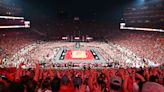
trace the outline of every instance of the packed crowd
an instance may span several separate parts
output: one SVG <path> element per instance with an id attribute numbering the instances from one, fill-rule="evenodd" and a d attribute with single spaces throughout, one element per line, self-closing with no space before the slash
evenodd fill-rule
<path id="1" fill-rule="evenodd" d="M 115 40 L 107 43 L 101 42 L 100 42 L 80 43 L 82 48 L 85 49 L 89 49 L 93 47 L 98 51 L 103 58 L 115 67 L 117 66 L 118 67 L 138 67 L 136 68 L 147 66 L 158 66 L 161 64 L 163 64 L 163 62 L 154 62 L 157 60 L 150 60 L 152 59 L 146 56 L 150 56 L 151 53 L 150 53 L 151 51 L 149 51 L 150 54 L 146 53 L 144 56 L 140 56 L 141 53 L 140 52 L 136 53 L 134 53 L 133 48 L 131 52 L 131 47 L 134 45 L 130 45 L 128 42 L 124 43 L 118 43 L 120 42 L 116 39 L 113 39 Z M 22 62 L 24 62 L 26 68 L 33 67 L 35 66 L 35 60 L 39 60 L 40 62 L 38 63 L 45 63 L 49 65 L 55 63 L 54 59 L 57 53 L 60 48 L 64 48 L 71 49 L 75 48 L 75 44 L 73 43 L 57 41 L 53 42 L 49 41 L 51 42 L 36 42 L 32 44 L 30 44 L 22 48 L 13 54 L 13 56 L 9 58 L 4 57 L 2 61 L 5 68 L 6 67 L 16 67 Z M 155 51 L 157 49 L 162 50 L 161 47 L 158 47 L 152 50 L 153 51 Z M 162 57 L 161 52 L 157 58 Z M 143 51 L 142 50 L 144 47 L 141 48 L 140 46 L 139 51 Z M 161 46 L 162 45 L 162 41 L 160 44 L 157 45 Z M 129 44 L 127 48 L 126 45 L 126 44 Z M 107 66 L 105 65 L 98 65 L 101 66 Z M 21 46 L 21 45 L 17 47 L 15 48 L 17 48 Z M 122 40 L 123 42 L 125 41 L 123 40 Z M 15 45 L 14 43 L 13 47 Z M 144 44 L 143 42 L 142 44 Z M 149 49 L 148 47 L 147 49 Z M 11 51 L 12 53 L 12 50 Z"/>
<path id="2" fill-rule="evenodd" d="M 21 49 L 25 47 L 30 44 L 31 44 L 36 41 L 36 38 L 33 38 L 33 35 L 29 34 L 27 31 L 22 29 L 22 31 L 16 30 L 12 29 L 14 30 L 7 31 L 9 30 L 1 30 L 0 35 L 0 62 L 1 62 L 3 58 L 9 58 L 11 57 L 17 52 Z"/>
<path id="3" fill-rule="evenodd" d="M 96 69 L 92 69 L 88 67 L 86 67 L 82 69 L 77 70 L 71 69 L 63 70 L 57 69 L 53 69 L 53 66 L 50 67 L 52 68 L 47 70 L 42 68 L 41 67 L 38 63 L 35 68 L 23 69 L 22 68 L 23 63 L 21 63 L 18 68 L 19 69 L 11 68 L 6 68 L 0 69 L 0 92 L 151 92 L 163 92 L 164 88 L 164 70 L 157 67 L 131 68 L 124 69 L 122 68 L 113 68 L 107 69 L 105 68 L 100 70 Z"/>
<path id="4" fill-rule="evenodd" d="M 40 64 L 44 64 L 46 66 L 50 66 L 48 65 L 54 64 L 55 66 L 59 66 L 63 67 L 69 65 L 66 61 L 64 62 L 62 62 L 62 64 L 55 60 L 56 56 L 58 56 L 58 52 L 63 48 L 71 49 L 75 49 L 75 43 L 68 42 L 64 42 L 58 41 L 60 42 L 39 42 L 31 44 L 21 49 L 17 52 L 10 58 L 5 58 L 2 60 L 3 64 L 2 66 L 5 67 L 17 67 L 20 63 L 24 62 L 25 65 L 22 67 L 27 68 L 31 68 L 35 66 L 35 61 L 38 60 Z M 89 49 L 94 48 L 99 52 L 97 53 L 101 55 L 105 61 L 98 61 L 100 62 L 97 66 L 100 67 L 105 67 L 109 65 L 113 65 L 110 67 L 123 67 L 125 68 L 130 66 L 131 67 L 138 67 L 136 68 L 147 66 L 159 66 L 158 62 L 157 64 L 152 61 L 148 59 L 142 58 L 136 55 L 136 54 L 129 50 L 116 44 L 111 43 L 97 42 L 91 42 L 89 43 L 79 43 L 81 44 L 80 47 L 82 49 Z M 96 66 L 95 64 L 91 62 L 89 63 L 85 63 L 89 65 L 86 66 L 90 66 L 92 67 Z M 81 62 L 77 63 L 74 65 L 81 67 L 83 67 L 83 65 L 81 65 Z"/>
<path id="5" fill-rule="evenodd" d="M 120 44 L 115 44 L 111 42 L 106 43 L 102 42 L 92 42 L 88 43 L 80 43 L 86 47 L 95 47 L 98 52 L 102 55 L 104 59 L 110 63 L 113 63 L 115 67 L 116 64 L 118 68 L 119 67 L 138 67 L 136 68 L 147 66 L 159 66 L 160 63 L 154 63 L 153 61 L 146 58 L 141 57 L 137 55 L 133 52 L 131 50 L 119 45 Z"/>
<path id="6" fill-rule="evenodd" d="M 34 61 L 38 60 L 40 64 L 43 64 L 50 65 L 55 63 L 55 57 L 60 49 L 61 48 L 69 48 L 74 47 L 74 43 L 59 42 L 49 42 L 37 41 L 37 42 L 30 44 L 21 49 L 14 54 L 13 55 L 12 57 L 8 58 L 3 58 L 2 61 L 2 65 L 0 66 L 5 67 L 16 67 L 21 63 L 23 62 L 24 64 L 23 68 L 30 68 L 35 67 L 35 63 L 37 63 Z"/>
<path id="7" fill-rule="evenodd" d="M 0 39 L 1 44 L 0 42 L 1 46 L 1 48 L 6 48 L 4 49 L 8 52 L 12 52 L 14 53 L 16 52 L 12 50 L 14 50 L 18 51 L 21 47 L 25 46 L 31 42 L 33 40 L 31 39 L 30 39 L 29 35 L 25 34 L 27 33 L 21 32 L 7 32 L 9 33 L 4 33 L 0 34 L 1 40 Z M 21 46 L 18 46 L 19 45 Z"/>
<path id="8" fill-rule="evenodd" d="M 163 56 L 164 48 L 163 50 L 164 46 L 164 37 L 163 33 L 153 32 L 147 32 L 135 31 L 137 32 L 131 31 L 127 31 L 121 30 L 124 32 L 121 32 L 120 36 L 118 36 L 112 39 L 110 39 L 110 36 L 109 38 L 110 40 L 107 42 L 113 42 L 111 43 L 119 44 L 119 45 L 131 50 L 133 52 L 142 58 L 147 58 L 151 60 L 153 60 L 153 62 L 157 64 L 157 63 L 162 64 L 164 60 Z"/>
<path id="9" fill-rule="evenodd" d="M 90 67 L 84 67 L 80 70 L 76 69 L 77 70 L 67 68 L 67 70 L 60 70 L 60 68 L 54 68 L 51 59 L 55 56 L 57 52 L 60 47 L 74 47 L 74 45 L 66 43 L 62 45 L 61 43 L 55 42 L 37 43 L 35 39 L 31 38 L 31 36 L 22 34 L 22 32 L 10 33 L 4 34 L 0 34 L 0 63 L 3 58 L 11 58 L 10 61 L 6 60 L 7 66 L 10 66 L 10 64 L 16 64 L 11 67 L 4 67 L 0 69 L 0 92 L 95 92 L 150 92 L 150 90 L 153 92 L 163 92 L 164 89 L 162 85 L 164 85 L 164 72 L 162 64 L 164 60 L 163 56 L 164 40 L 163 34 L 159 33 L 135 32 L 124 31 L 119 33 L 119 37 L 112 34 L 108 34 L 111 36 L 106 36 L 108 42 L 97 42 L 81 44 L 83 48 L 84 47 L 88 48 L 94 46 L 100 53 L 104 58 L 110 62 L 114 62 L 119 64 L 120 68 L 110 68 L 94 69 Z M 151 64 L 148 63 L 161 64 L 162 67 L 144 67 Z M 44 58 L 50 65 L 48 69 L 45 68 L 43 64 Z M 104 28 L 100 27 L 101 30 L 109 30 Z M 93 29 L 89 32 L 93 33 Z M 125 66 L 122 69 L 121 66 Z M 95 32 L 94 34 L 99 35 Z M 36 67 L 34 66 L 37 62 Z M 24 61 L 24 65 L 22 64 Z M 26 68 L 23 67 L 26 66 Z"/>

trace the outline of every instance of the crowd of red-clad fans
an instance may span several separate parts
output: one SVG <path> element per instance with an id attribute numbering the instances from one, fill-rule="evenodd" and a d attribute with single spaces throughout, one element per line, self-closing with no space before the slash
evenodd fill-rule
<path id="1" fill-rule="evenodd" d="M 7 57 L 9 58 L 10 57 L 15 53 L 17 52 L 22 48 L 34 42 L 36 37 L 34 39 L 33 35 L 32 35 L 25 30 L 22 29 L 21 31 L 12 29 L 13 30 L 7 31 L 9 30 L 0 30 L 1 31 L 0 33 L 0 64 L 2 60 L 1 59 Z"/>
<path id="2" fill-rule="evenodd" d="M 9 68 L 7 70 L 6 68 L 0 69 L 0 92 L 151 92 L 163 92 L 164 90 L 164 70 L 157 67 L 133 68 L 126 68 L 128 69 L 118 68 L 119 69 L 112 68 L 106 69 L 108 68 L 100 69 L 92 69 L 88 67 L 83 67 L 85 68 L 77 70 L 71 69 L 63 70 L 57 69 L 53 69 L 53 65 L 50 69 L 45 69 L 41 68 L 41 65 L 37 64 L 36 63 L 36 68 L 32 69 L 31 68 L 27 69 L 23 69 L 21 68 L 23 64 L 24 63 L 21 63 L 18 69 L 13 68 Z"/>
<path id="3" fill-rule="evenodd" d="M 164 48 L 163 50 L 164 46 L 164 34 L 159 32 L 152 32 L 136 31 L 137 32 L 133 31 L 129 30 L 130 31 L 126 30 L 122 30 L 119 35 L 120 36 L 115 37 L 112 39 L 108 38 L 110 42 L 112 42 L 120 45 L 129 49 L 139 56 L 143 58 L 147 58 L 154 61 L 154 63 L 157 63 L 162 64 L 164 60 L 163 56 Z"/>
<path id="4" fill-rule="evenodd" d="M 21 69 L 22 63 L 18 69 L 14 68 L 0 68 L 0 92 L 95 92 L 148 92 L 152 91 L 153 92 L 164 92 L 164 71 L 162 68 L 156 67 L 135 68 L 131 68 L 123 69 L 123 68 L 95 69 L 85 68 L 80 70 L 68 69 L 67 70 L 53 69 L 53 65 L 51 69 L 43 69 L 40 65 L 36 64 L 36 68 L 32 69 L 31 68 L 27 69 Z M 128 48 L 141 56 L 149 58 L 158 63 L 162 63 L 164 61 L 163 54 L 163 46 L 164 41 L 163 38 L 163 34 L 159 33 L 148 33 L 144 32 L 142 33 L 136 32 L 132 32 L 126 31 L 128 32 L 122 32 L 116 35 L 108 34 L 112 36 L 107 36 L 107 40 Z M 0 59 L 7 56 L 11 55 L 27 44 L 29 44 L 35 40 L 28 36 L 21 34 L 18 31 L 17 35 L 20 34 L 19 36 L 8 35 L 4 34 L 1 35 L 0 44 Z M 103 32 L 110 30 L 107 28 L 101 27 L 99 29 L 104 30 Z M 87 30 L 91 30 L 89 34 L 93 33 L 94 29 L 85 29 Z"/>

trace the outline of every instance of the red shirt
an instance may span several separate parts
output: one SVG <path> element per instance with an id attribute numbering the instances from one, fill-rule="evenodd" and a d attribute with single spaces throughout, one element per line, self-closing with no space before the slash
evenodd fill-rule
<path id="1" fill-rule="evenodd" d="M 73 86 L 65 85 L 61 85 L 60 90 L 59 92 L 74 92 L 74 87 Z"/>

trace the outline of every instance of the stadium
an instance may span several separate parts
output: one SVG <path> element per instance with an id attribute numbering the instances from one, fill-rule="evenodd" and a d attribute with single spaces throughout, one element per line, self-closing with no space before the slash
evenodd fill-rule
<path id="1" fill-rule="evenodd" d="M 164 92 L 164 0 L 120 0 L 100 1 L 92 0 L 88 1 L 82 0 L 77 1 L 75 0 L 45 0 L 47 1 L 39 0 L 1 0 L 0 3 L 0 92 L 151 92 Z"/>

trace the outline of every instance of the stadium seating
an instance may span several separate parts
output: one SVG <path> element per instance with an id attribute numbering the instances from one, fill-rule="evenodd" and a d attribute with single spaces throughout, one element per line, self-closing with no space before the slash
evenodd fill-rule
<path id="1" fill-rule="evenodd" d="M 64 65 L 52 64 L 51 59 L 56 55 L 58 51 L 61 47 L 70 48 L 74 48 L 75 43 L 64 42 L 60 41 L 40 41 L 40 35 L 32 35 L 26 31 L 25 32 L 21 31 L 14 30 L 9 32 L 2 32 L 0 36 L 0 49 L 1 63 L 2 61 L 0 72 L 1 77 L 0 80 L 0 84 L 2 92 L 24 92 L 22 91 L 31 92 L 87 92 L 109 92 L 118 90 L 121 92 L 138 92 L 135 90 L 145 90 L 148 84 L 152 86 L 150 87 L 156 86 L 160 87 L 159 90 L 163 90 L 163 79 L 164 74 L 163 67 L 163 60 L 162 56 L 164 39 L 163 41 L 163 34 L 154 32 L 148 32 L 132 31 L 124 30 L 118 32 L 116 28 L 116 33 L 106 33 L 109 28 L 104 26 L 92 25 L 94 29 L 91 30 L 101 30 L 108 35 L 104 35 L 106 42 L 103 42 L 104 39 L 98 37 L 102 35 L 95 34 L 97 38 L 102 42 L 97 41 L 92 42 L 88 43 L 81 43 L 81 47 L 86 49 L 91 47 L 95 47 L 100 54 L 113 65 L 112 67 L 107 65 L 101 65 L 101 68 L 97 65 L 92 64 L 83 66 L 79 68 L 74 69 L 75 65 L 69 63 Z M 160 64 L 160 66 L 154 67 L 147 66 L 149 62 L 153 62 L 155 64 Z M 144 83 L 143 88 L 138 86 Z M 92 31 L 88 31 L 89 34 L 93 33 Z M 42 62 L 45 58 L 46 62 Z M 142 89 L 137 89 L 138 87 Z"/>

